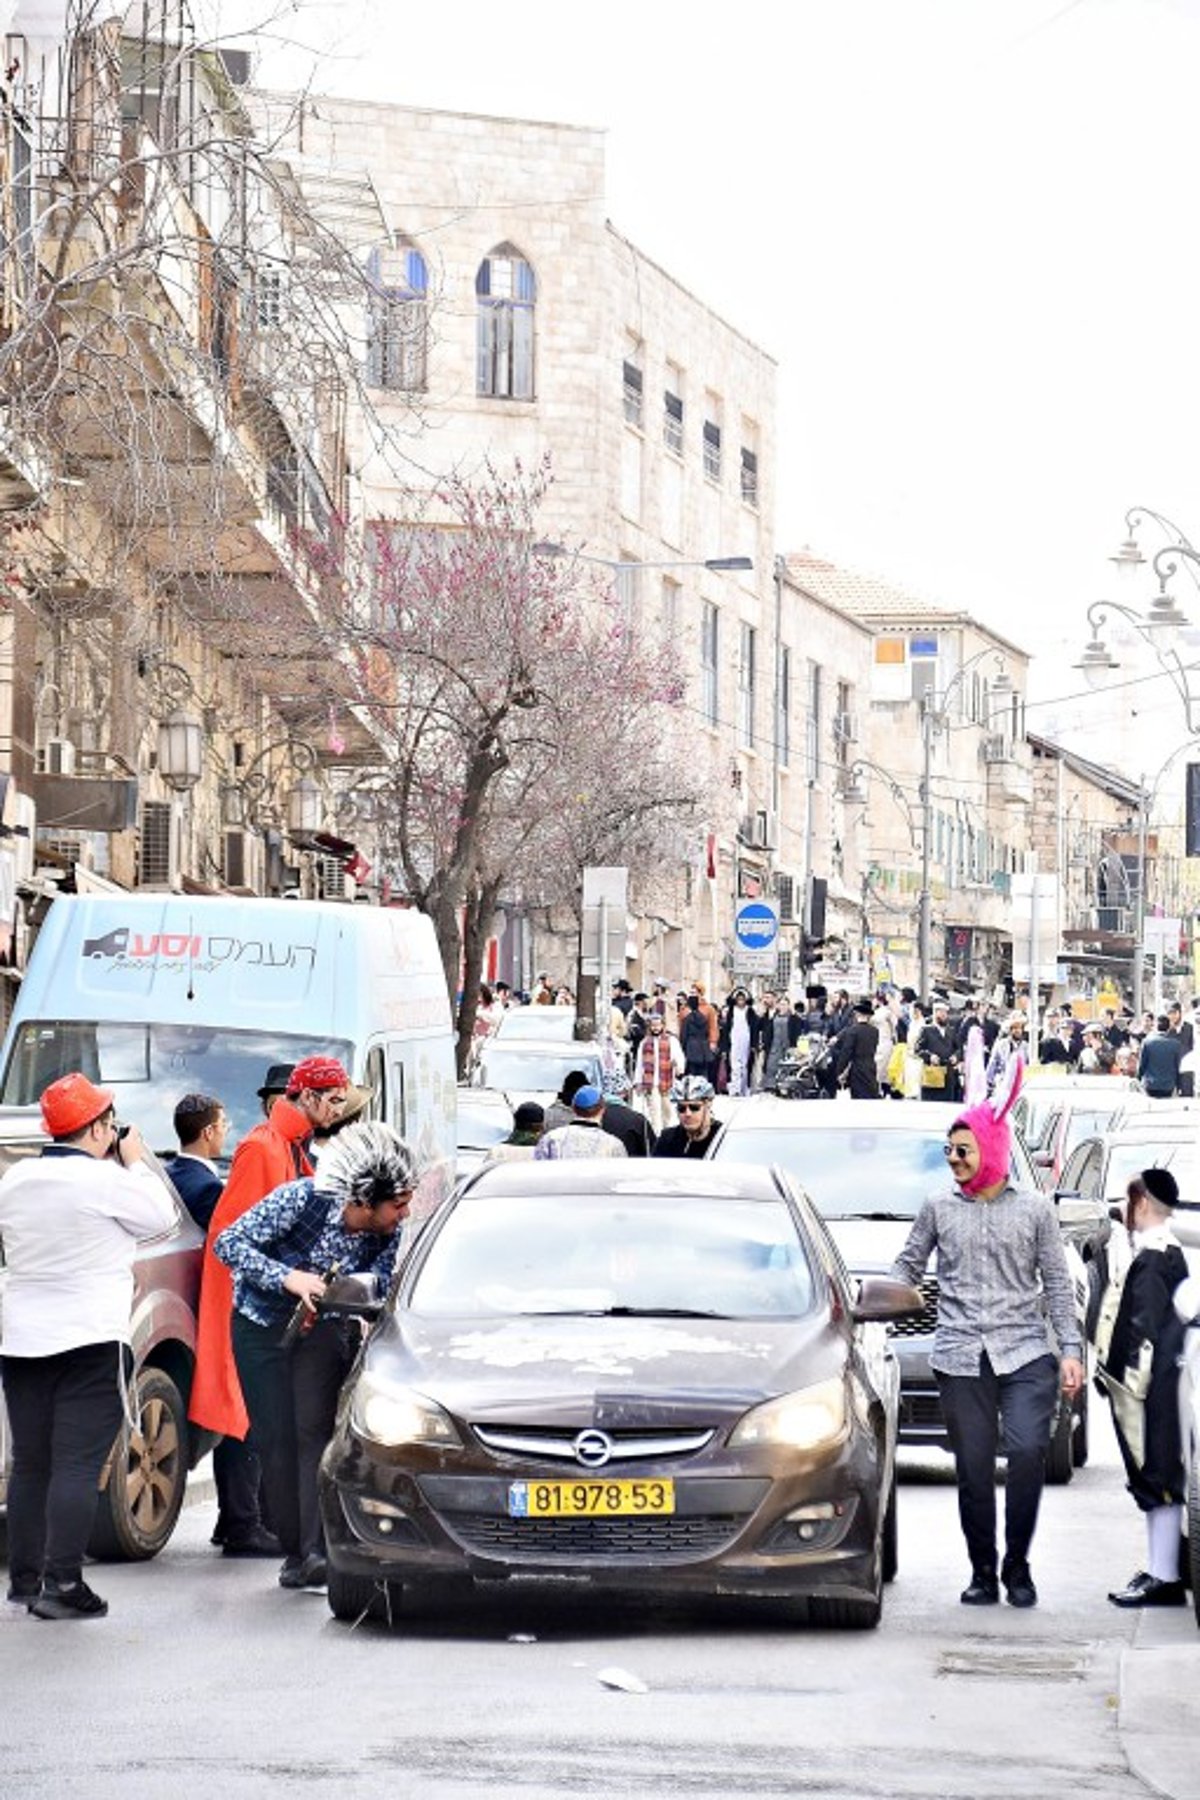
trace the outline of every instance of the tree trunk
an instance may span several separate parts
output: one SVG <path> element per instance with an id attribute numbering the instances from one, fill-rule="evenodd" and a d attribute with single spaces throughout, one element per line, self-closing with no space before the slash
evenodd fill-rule
<path id="1" fill-rule="evenodd" d="M 495 909 L 502 883 L 499 878 L 485 883 L 475 882 L 469 891 L 464 911 L 463 938 L 463 996 L 459 1011 L 456 1057 L 459 1079 L 463 1079 L 466 1073 L 477 1013 L 483 956 L 487 941 L 489 924 Z"/>

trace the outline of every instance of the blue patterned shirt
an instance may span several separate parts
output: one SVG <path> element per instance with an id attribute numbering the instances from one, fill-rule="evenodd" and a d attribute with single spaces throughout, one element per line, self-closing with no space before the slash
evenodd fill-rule
<path id="1" fill-rule="evenodd" d="M 389 1288 L 402 1235 L 400 1229 L 392 1236 L 371 1232 L 350 1232 L 342 1221 L 345 1199 L 318 1191 L 311 1176 L 280 1185 L 219 1234 L 213 1245 L 214 1254 L 234 1272 L 234 1308 L 259 1326 L 274 1327 L 287 1321 L 298 1301 L 282 1285 L 291 1270 L 302 1269 L 323 1274 L 336 1263 L 340 1274 L 369 1271 L 376 1275 L 381 1294 Z"/>

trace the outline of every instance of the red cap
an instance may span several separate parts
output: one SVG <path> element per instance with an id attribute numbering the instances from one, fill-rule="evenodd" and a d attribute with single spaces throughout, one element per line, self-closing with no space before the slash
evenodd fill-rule
<path id="1" fill-rule="evenodd" d="M 307 1089 L 317 1091 L 349 1086 L 350 1078 L 343 1065 L 337 1059 L 319 1056 L 314 1056 L 303 1060 L 294 1067 L 289 1078 L 286 1090 L 287 1096 L 294 1096 Z"/>
<path id="2" fill-rule="evenodd" d="M 50 1084 L 41 1095 L 41 1107 L 44 1127 L 48 1135 L 54 1138 L 70 1136 L 86 1128 L 114 1105 L 114 1096 L 111 1090 L 95 1086 L 82 1073 L 73 1072 Z"/>

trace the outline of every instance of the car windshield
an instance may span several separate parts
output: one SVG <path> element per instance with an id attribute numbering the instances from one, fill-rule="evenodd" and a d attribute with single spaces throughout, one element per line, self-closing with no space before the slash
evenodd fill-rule
<path id="1" fill-rule="evenodd" d="M 1104 1135 L 1119 1108 L 1115 1105 L 1096 1109 L 1086 1109 L 1071 1110 L 1068 1117 L 1063 1148 L 1063 1159 L 1070 1155 L 1075 1148 L 1087 1138 Z"/>
<path id="2" fill-rule="evenodd" d="M 796 1318 L 812 1311 L 817 1285 L 791 1215 L 783 1202 L 685 1196 L 560 1194 L 552 1191 L 508 1200 L 481 1193 L 461 1201 L 440 1229 L 416 1275 L 408 1306 L 416 1315 L 442 1317 L 516 1317 L 551 1314 L 690 1315 L 747 1318 Z"/>
<path id="3" fill-rule="evenodd" d="M 224 1153 L 230 1156 L 239 1138 L 263 1117 L 257 1091 L 272 1065 L 294 1063 L 310 1055 L 334 1056 L 350 1067 L 353 1049 L 348 1042 L 316 1035 L 302 1037 L 195 1025 L 43 1020 L 22 1025 L 7 1066 L 0 1100 L 7 1105 L 33 1105 L 50 1082 L 75 1069 L 114 1092 L 116 1109 L 123 1121 L 137 1124 L 147 1144 L 162 1156 L 178 1149 L 173 1126 L 173 1110 L 184 1093 L 201 1092 L 222 1100 L 232 1125 Z"/>
<path id="4" fill-rule="evenodd" d="M 504 1105 L 485 1106 L 473 1101 L 468 1090 L 461 1090 L 458 1098 L 457 1121 L 457 1143 L 459 1148 L 485 1149 L 501 1141 L 514 1129 L 511 1111 Z"/>
<path id="5" fill-rule="evenodd" d="M 912 1219 L 928 1195 L 949 1186 L 942 1134 L 911 1130 L 855 1130 L 849 1125 L 837 1128 L 748 1128 L 728 1131 L 715 1148 L 715 1160 L 729 1159 L 765 1166 L 778 1164 L 799 1182 L 824 1217 L 836 1220 L 882 1213 Z"/>
<path id="6" fill-rule="evenodd" d="M 1200 1158 L 1194 1141 L 1165 1142 L 1160 1138 L 1133 1143 L 1114 1143 L 1111 1148 L 1105 1182 L 1105 1200 L 1111 1202 L 1123 1200 L 1130 1180 L 1148 1166 L 1169 1169 L 1179 1185 L 1181 1198 L 1194 1201 L 1200 1199 Z"/>
<path id="7" fill-rule="evenodd" d="M 481 1078 L 479 1085 L 493 1089 L 558 1092 L 566 1075 L 575 1070 L 583 1072 L 591 1085 L 600 1086 L 602 1074 L 600 1057 L 595 1052 L 514 1047 L 509 1049 L 498 1042 L 485 1049 L 481 1061 Z"/>
<path id="8" fill-rule="evenodd" d="M 496 1027 L 496 1036 L 507 1043 L 518 1040 L 569 1041 L 573 1038 L 576 1017 L 574 1009 L 531 1005 L 527 1007 L 510 1009 L 503 1014 Z"/>

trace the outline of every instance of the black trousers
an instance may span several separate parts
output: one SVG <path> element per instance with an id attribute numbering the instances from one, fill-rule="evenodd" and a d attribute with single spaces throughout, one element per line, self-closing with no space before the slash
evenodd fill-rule
<path id="1" fill-rule="evenodd" d="M 936 1375 L 956 1466 L 960 1520 L 973 1571 L 996 1571 L 997 1564 L 996 1462 L 1002 1422 L 1007 1468 L 1005 1496 L 1006 1564 L 1026 1561 L 1036 1525 L 1044 1478 L 1046 1452 L 1059 1388 L 1059 1364 L 1049 1353 L 1008 1374 L 998 1375 L 984 1353 L 977 1376 Z"/>
<path id="2" fill-rule="evenodd" d="M 320 1459 L 332 1434 L 338 1396 L 354 1355 L 341 1321 L 323 1319 L 287 1349 L 281 1342 L 287 1323 L 265 1328 L 234 1311 L 232 1341 L 238 1374 L 260 1460 L 271 1526 L 289 1557 L 323 1553 L 323 1539 L 317 1495 L 317 1473 Z"/>
<path id="3" fill-rule="evenodd" d="M 218 1527 L 222 1541 L 232 1545 L 245 1540 L 263 1525 L 260 1495 L 262 1476 L 259 1456 L 252 1443 L 224 1436 L 213 1450 L 213 1470 L 218 1502 Z"/>
<path id="4" fill-rule="evenodd" d="M 120 1359 L 129 1375 L 131 1354 L 115 1340 L 87 1345 L 44 1357 L 4 1356 L 0 1365 L 12 1439 L 12 1466 L 8 1496 L 8 1540 L 10 1580 L 50 1577 L 63 1585 L 80 1580 L 83 1559 L 95 1517 L 100 1475 L 121 1424 Z"/>

